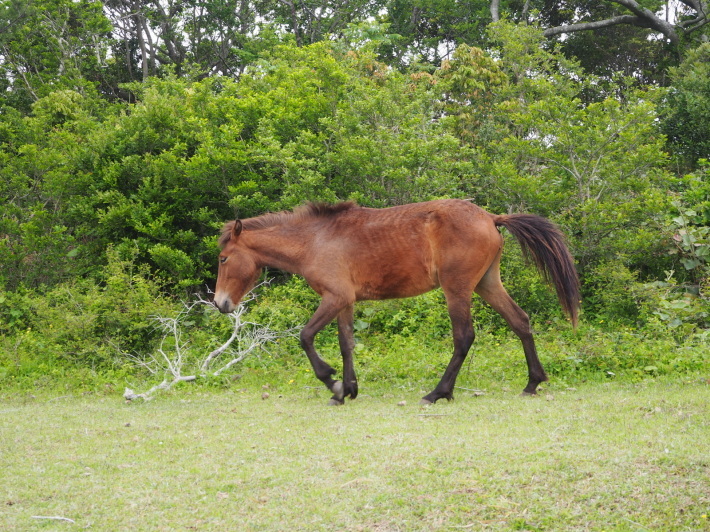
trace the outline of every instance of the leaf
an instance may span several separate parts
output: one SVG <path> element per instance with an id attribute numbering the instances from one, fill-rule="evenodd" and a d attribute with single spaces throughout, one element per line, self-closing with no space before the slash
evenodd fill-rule
<path id="1" fill-rule="evenodd" d="M 354 329 L 357 331 L 361 331 L 367 329 L 370 325 L 370 323 L 362 320 L 356 320 L 354 323 Z"/>
<path id="2" fill-rule="evenodd" d="M 687 270 L 691 270 L 697 267 L 701 264 L 700 260 L 693 258 L 691 259 L 684 259 L 681 261 L 686 269 Z"/>

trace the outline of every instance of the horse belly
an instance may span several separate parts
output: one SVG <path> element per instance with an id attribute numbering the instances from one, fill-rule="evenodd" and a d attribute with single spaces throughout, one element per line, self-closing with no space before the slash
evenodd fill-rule
<path id="1" fill-rule="evenodd" d="M 410 257 L 406 260 L 401 257 L 397 260 L 373 260 L 363 261 L 358 265 L 353 279 L 355 283 L 357 300 L 376 299 L 389 299 L 411 297 L 419 295 L 438 287 L 438 281 L 432 266 L 420 257 Z"/>

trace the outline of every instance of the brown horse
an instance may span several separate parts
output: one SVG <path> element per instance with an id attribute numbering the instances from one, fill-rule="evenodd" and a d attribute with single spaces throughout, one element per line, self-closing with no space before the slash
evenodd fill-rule
<path id="1" fill-rule="evenodd" d="M 411 297 L 441 287 L 445 295 L 453 330 L 454 355 L 436 388 L 422 399 L 422 403 L 433 403 L 441 398 L 452 399 L 455 380 L 474 339 L 471 312 L 471 298 L 474 291 L 501 314 L 522 342 L 530 377 L 523 394 L 535 394 L 537 387 L 547 376 L 538 358 L 527 314 L 514 302 L 501 283 L 499 265 L 504 242 L 497 226 L 504 226 L 516 237 L 527 256 L 531 257 L 543 275 L 555 287 L 561 306 L 576 326 L 580 301 L 579 282 L 572 258 L 557 227 L 545 218 L 527 214 L 493 215 L 467 201 L 449 199 L 378 209 L 361 207 L 349 202 L 334 205 L 308 204 L 293 211 L 272 214 L 226 223 L 219 241 L 221 249 L 214 303 L 223 313 L 231 312 L 257 281 L 263 268 L 273 267 L 302 276 L 321 297 L 321 304 L 300 333 L 301 342 L 317 377 L 334 393 L 330 404 L 342 404 L 346 395 L 353 399 L 359 393 L 353 363 L 353 314 L 355 301 Z M 343 381 L 333 380 L 335 370 L 319 357 L 314 347 L 315 335 L 336 317 L 343 360 Z"/>

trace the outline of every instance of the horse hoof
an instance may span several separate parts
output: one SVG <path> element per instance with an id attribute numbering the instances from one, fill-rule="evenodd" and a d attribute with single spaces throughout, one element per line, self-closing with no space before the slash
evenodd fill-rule
<path id="1" fill-rule="evenodd" d="M 425 398 L 421 398 L 419 405 L 425 407 L 434 404 L 433 402 Z"/>
<path id="2" fill-rule="evenodd" d="M 537 396 L 537 392 L 531 392 L 523 391 L 520 395 L 520 397 L 535 397 Z"/>
<path id="3" fill-rule="evenodd" d="M 328 406 L 341 406 L 345 403 L 344 402 L 343 400 L 338 400 L 337 398 L 333 397 L 333 399 L 332 397 L 328 403 Z"/>
<path id="4" fill-rule="evenodd" d="M 344 397 L 344 386 L 342 381 L 335 381 L 331 389 L 334 395 L 333 398 L 339 400 L 342 404 Z"/>

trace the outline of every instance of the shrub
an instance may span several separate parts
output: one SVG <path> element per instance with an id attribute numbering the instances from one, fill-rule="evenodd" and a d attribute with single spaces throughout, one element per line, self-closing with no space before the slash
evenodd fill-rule
<path id="1" fill-rule="evenodd" d="M 140 352 L 150 349 L 155 341 L 155 333 L 149 317 L 174 306 L 173 301 L 163 295 L 160 284 L 148 275 L 145 268 L 138 268 L 129 260 L 121 259 L 115 251 L 108 250 L 108 267 L 104 273 L 104 281 L 101 285 L 90 279 L 77 279 L 57 285 L 50 289 L 10 293 L 0 292 L 0 314 L 11 317 L 1 329 L 0 366 L 2 376 L 39 375 L 60 376 L 70 369 L 83 368 L 95 371 L 127 371 L 127 362 L 120 355 L 121 351 Z"/>

